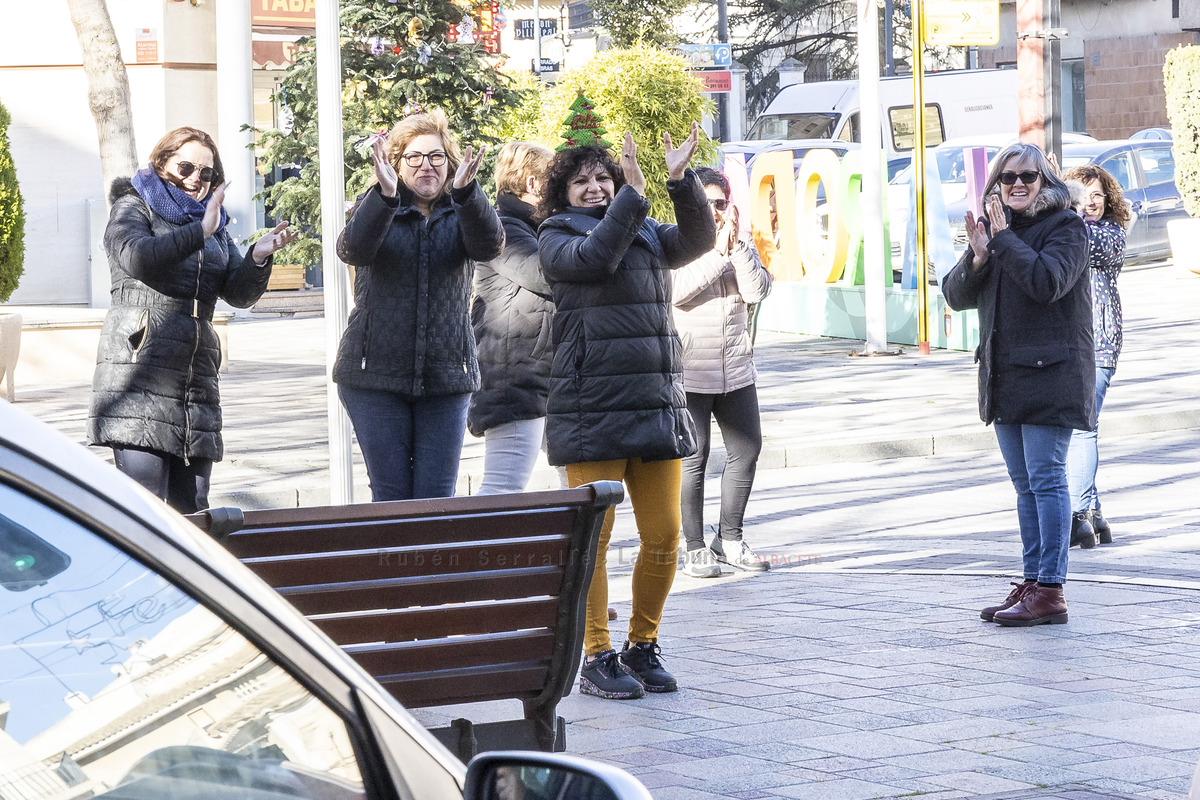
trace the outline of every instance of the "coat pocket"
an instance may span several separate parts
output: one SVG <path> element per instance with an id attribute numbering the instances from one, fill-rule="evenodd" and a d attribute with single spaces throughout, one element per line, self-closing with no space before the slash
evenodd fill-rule
<path id="1" fill-rule="evenodd" d="M 1002 361 L 1008 365 L 1038 369 L 1062 363 L 1069 358 L 1069 348 L 1066 342 L 1053 342 L 1040 344 L 1017 346 L 1008 350 Z"/>
<path id="2" fill-rule="evenodd" d="M 149 310 L 143 309 L 141 313 L 135 330 L 127 337 L 131 347 L 131 354 L 130 358 L 131 362 L 136 363 L 140 354 L 148 343 L 150 337 L 149 333 Z"/>

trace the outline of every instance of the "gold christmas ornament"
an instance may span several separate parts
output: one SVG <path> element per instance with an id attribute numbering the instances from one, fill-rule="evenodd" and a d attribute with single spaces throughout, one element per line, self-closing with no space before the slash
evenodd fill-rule
<path id="1" fill-rule="evenodd" d="M 420 46 L 423 40 L 424 26 L 419 18 L 414 17 L 408 25 L 408 40 L 411 45 L 416 46 Z"/>

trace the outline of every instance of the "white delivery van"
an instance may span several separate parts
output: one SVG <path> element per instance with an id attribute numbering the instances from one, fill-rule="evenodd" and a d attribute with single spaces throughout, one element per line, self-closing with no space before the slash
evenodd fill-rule
<path id="1" fill-rule="evenodd" d="M 946 139 L 1010 131 L 1017 125 L 1017 74 L 1015 69 L 986 69 L 929 73 L 924 76 L 925 129 L 927 146 L 937 145 Z M 775 140 L 820 138 L 859 142 L 859 84 L 857 80 L 832 80 L 819 82 L 793 84 L 783 87 L 755 122 L 747 135 L 747 140 Z M 881 78 L 879 91 L 883 146 L 890 166 L 889 175 L 910 159 L 913 146 L 913 78 L 909 75 Z"/>

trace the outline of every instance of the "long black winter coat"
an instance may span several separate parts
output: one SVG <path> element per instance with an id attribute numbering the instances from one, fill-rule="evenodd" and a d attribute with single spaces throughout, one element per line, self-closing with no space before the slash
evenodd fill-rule
<path id="1" fill-rule="evenodd" d="M 474 272 L 474 297 L 471 312 L 481 374 L 480 388 L 472 395 L 468 415 L 468 428 L 473 435 L 482 436 L 488 429 L 510 422 L 544 417 L 546 413 L 551 361 L 551 322 L 554 310 L 550 286 L 542 275 L 538 258 L 538 243 L 533 217 L 535 209 L 512 194 L 502 193 L 497 196 L 498 211 L 505 230 L 505 249 L 500 258 L 476 264 Z"/>
<path id="2" fill-rule="evenodd" d="M 646 216 L 650 203 L 629 186 L 622 187 L 606 210 L 572 208 L 545 221 L 538 232 L 542 270 L 551 283 L 555 303 L 553 360 L 547 427 L 549 462 L 554 465 L 634 458 L 658 460 L 683 458 L 695 452 L 695 429 L 687 409 L 682 372 L 682 346 L 671 317 L 671 282 L 668 270 L 684 266 L 714 248 L 715 224 L 699 180 L 690 169 L 683 180 L 667 182 L 678 225 L 662 224 Z"/>
<path id="3" fill-rule="evenodd" d="M 979 368 L 979 411 L 984 423 L 1045 425 L 1090 430 L 1095 428 L 1095 369 L 1090 282 L 1088 278 L 1088 236 L 1084 220 L 1069 210 L 1048 209 L 1033 216 L 1012 215 L 1010 227 L 991 237 L 988 259 L 978 273 L 969 267 L 974 254 L 970 248 L 944 281 L 943 292 L 948 305 L 955 310 L 978 308 L 981 342 L 975 353 Z"/>
<path id="4" fill-rule="evenodd" d="M 104 239 L 112 279 L 111 302 L 101 333 L 89 415 L 88 440 L 93 445 L 142 448 L 180 457 L 220 460 L 223 455 L 218 378 L 220 345 L 211 320 L 218 297 L 237 307 L 249 307 L 264 293 L 271 271 L 271 261 L 258 267 L 248 252 L 244 257 L 224 228 L 206 240 L 200 220 L 177 226 L 155 213 L 125 178 L 114 181 L 110 192 L 111 208 Z"/>
<path id="5" fill-rule="evenodd" d="M 355 306 L 340 344 L 333 372 L 334 382 L 351 387 L 395 392 L 413 397 L 461 394 L 475 391 L 480 385 L 475 346 L 468 310 L 472 260 L 485 261 L 499 256 L 504 246 L 504 230 L 495 211 L 476 181 L 439 199 L 427 220 L 414 203 L 412 193 L 401 183 L 396 198 L 385 198 L 375 185 L 360 197 L 336 247 L 340 259 L 356 267 L 354 286 Z"/>

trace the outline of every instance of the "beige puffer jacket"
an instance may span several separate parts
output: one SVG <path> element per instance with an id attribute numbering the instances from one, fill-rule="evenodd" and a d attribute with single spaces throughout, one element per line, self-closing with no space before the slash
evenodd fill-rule
<path id="1" fill-rule="evenodd" d="M 721 255 L 715 249 L 690 264 L 672 272 L 673 315 L 683 346 L 684 382 L 686 391 L 707 394 L 724 394 L 754 383 L 756 376 L 748 324 L 747 304 L 761 302 L 769 292 L 773 278 L 763 265 L 753 244 L 743 239 L 729 255 Z"/>

